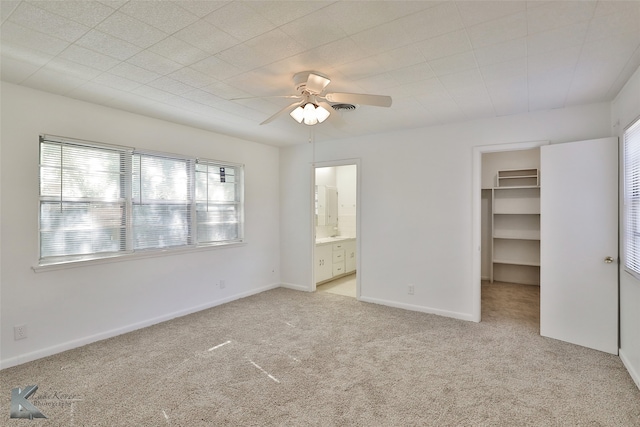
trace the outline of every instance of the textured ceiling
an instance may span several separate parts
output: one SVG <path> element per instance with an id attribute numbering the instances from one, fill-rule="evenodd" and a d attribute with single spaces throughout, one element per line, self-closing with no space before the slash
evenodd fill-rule
<path id="1" fill-rule="evenodd" d="M 295 94 L 292 77 L 298 71 L 317 70 L 332 78 L 328 90 L 393 96 L 392 108 L 361 106 L 357 110 L 339 112 L 345 122 L 339 129 L 327 122 L 314 127 L 317 141 L 505 115 L 611 100 L 640 63 L 640 1 L 160 1 L 0 1 L 0 5 L 1 33 L 1 77 L 3 81 L 251 140 L 280 146 L 306 142 L 310 129 L 285 115 L 264 126 L 258 124 L 292 101 L 266 96 Z M 257 99 L 231 100 L 242 97 L 262 97 Z"/>

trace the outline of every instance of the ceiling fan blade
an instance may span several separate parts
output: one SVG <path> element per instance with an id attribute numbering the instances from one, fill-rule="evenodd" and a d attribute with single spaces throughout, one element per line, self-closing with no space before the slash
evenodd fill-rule
<path id="1" fill-rule="evenodd" d="M 307 91 L 313 94 L 320 94 L 324 89 L 330 82 L 330 79 L 319 74 L 309 73 L 305 87 Z"/>
<path id="2" fill-rule="evenodd" d="M 281 115 L 285 113 L 289 112 L 293 110 L 297 107 L 301 105 L 304 101 L 299 101 L 301 102 L 296 102 L 287 106 L 268 118 L 259 125 L 262 125 L 267 124 L 274 120 Z"/>
<path id="3" fill-rule="evenodd" d="M 337 127 L 340 127 L 345 124 L 344 120 L 342 118 L 332 106 L 328 103 L 324 101 L 319 101 L 318 99 L 317 104 L 325 109 L 330 112 L 330 114 L 327 120 L 328 120 Z"/>
<path id="4" fill-rule="evenodd" d="M 345 103 L 386 107 L 390 107 L 392 103 L 392 98 L 389 96 L 364 94 L 348 93 L 329 93 L 324 96 L 328 101 L 336 103 Z"/>

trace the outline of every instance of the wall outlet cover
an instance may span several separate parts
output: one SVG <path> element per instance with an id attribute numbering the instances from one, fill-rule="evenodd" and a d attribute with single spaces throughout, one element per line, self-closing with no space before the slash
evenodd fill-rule
<path id="1" fill-rule="evenodd" d="M 27 338 L 27 326 L 26 324 L 24 325 L 18 325 L 14 326 L 14 340 L 19 340 Z"/>

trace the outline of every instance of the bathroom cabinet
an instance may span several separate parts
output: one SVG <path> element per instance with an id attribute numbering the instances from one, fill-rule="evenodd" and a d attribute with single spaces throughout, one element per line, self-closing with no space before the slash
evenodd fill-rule
<path id="1" fill-rule="evenodd" d="M 333 276 L 333 256 L 332 245 L 323 244 L 321 245 L 316 245 L 315 250 L 315 266 L 314 270 L 315 278 L 316 283 L 325 281 L 331 279 Z"/>
<path id="2" fill-rule="evenodd" d="M 316 283 L 319 283 L 335 279 L 349 273 L 353 273 L 356 269 L 356 242 L 355 238 L 330 238 L 320 243 L 316 243 L 315 250 L 315 265 L 314 274 Z"/>
<path id="3" fill-rule="evenodd" d="M 356 271 L 356 241 L 357 240 L 354 239 L 345 241 L 344 245 L 345 253 L 345 273 L 351 273 Z"/>

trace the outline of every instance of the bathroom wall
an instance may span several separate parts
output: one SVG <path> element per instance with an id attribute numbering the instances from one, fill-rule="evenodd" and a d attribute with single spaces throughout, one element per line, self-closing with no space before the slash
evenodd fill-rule
<path id="1" fill-rule="evenodd" d="M 316 184 L 315 182 L 316 187 L 321 186 L 337 188 L 336 175 L 336 167 L 324 167 L 322 168 L 316 168 Z M 338 235 L 340 234 L 339 228 L 337 229 L 332 225 L 320 225 L 316 219 L 316 239 Z"/>
<path id="2" fill-rule="evenodd" d="M 338 224 L 337 231 L 334 226 L 326 225 L 328 226 L 316 225 L 316 238 L 322 238 L 336 235 L 339 236 L 356 237 L 356 207 L 357 169 L 356 165 L 346 165 L 344 166 L 316 168 L 316 186 L 324 185 L 324 186 L 337 188 L 338 194 Z"/>
<path id="3" fill-rule="evenodd" d="M 356 216 L 357 184 L 357 165 L 336 166 L 336 183 L 338 190 L 338 223 L 340 236 L 357 237 L 356 232 Z"/>

